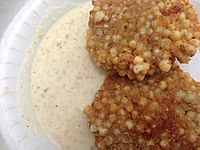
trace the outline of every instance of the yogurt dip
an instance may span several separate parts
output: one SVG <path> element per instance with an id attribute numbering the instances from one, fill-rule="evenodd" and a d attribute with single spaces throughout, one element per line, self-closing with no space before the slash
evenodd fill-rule
<path id="1" fill-rule="evenodd" d="M 31 99 L 36 117 L 41 127 L 50 139 L 63 150 L 86 150 L 95 149 L 93 136 L 89 133 L 86 119 L 82 112 L 83 108 L 88 104 L 90 104 L 96 92 L 105 78 L 105 73 L 96 68 L 85 49 L 85 39 L 87 31 L 89 12 L 91 6 L 89 2 L 83 5 L 75 7 L 74 9 L 67 13 L 53 25 L 42 40 L 37 50 L 31 69 Z"/>

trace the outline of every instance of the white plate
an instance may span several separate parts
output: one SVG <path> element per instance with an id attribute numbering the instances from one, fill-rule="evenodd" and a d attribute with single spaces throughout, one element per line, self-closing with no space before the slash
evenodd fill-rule
<path id="1" fill-rule="evenodd" d="M 6 31 L 2 39 L 0 47 L 0 69 L 0 94 L 1 92 L 0 101 L 0 106 L 2 110 L 2 116 L 3 120 L 2 125 L 6 131 L 1 131 L 4 132 L 9 133 L 16 143 L 18 150 L 54 150 L 58 149 L 45 137 L 41 138 L 33 137 L 27 129 L 18 112 L 17 99 L 16 86 L 17 88 L 17 78 L 22 64 L 26 54 L 27 50 L 30 46 L 35 33 L 40 23 L 44 20 L 43 15 L 44 17 L 48 10 L 57 7 L 63 7 L 62 11 L 57 12 L 56 18 L 49 22 L 45 25 L 46 32 L 50 26 L 60 17 L 79 3 L 84 2 L 84 0 L 40 0 L 32 1 L 32 0 L 27 2 L 27 3 L 17 15 Z"/>
<path id="2" fill-rule="evenodd" d="M 71 9 L 74 4 L 81 2 L 84 0 L 36 0 L 34 1 L 29 1 L 22 9 L 15 18 L 11 24 L 8 28 L 2 40 L 0 47 L 0 53 L 1 51 L 0 60 L 0 91 L 1 95 L 0 100 L 0 106 L 4 112 L 2 113 L 3 119 L 3 124 L 6 130 L 15 141 L 18 149 L 23 150 L 53 150 L 58 149 L 46 138 L 40 139 L 36 138 L 29 134 L 23 122 L 20 118 L 17 110 L 16 89 L 17 77 L 19 73 L 20 66 L 22 65 L 26 52 L 28 48 L 31 44 L 32 39 L 37 28 L 43 17 L 48 9 L 57 6 L 66 6 L 66 11 Z M 194 79 L 200 81 L 200 51 L 188 65 L 182 65 L 182 68 L 190 73 Z M 200 15 L 200 0 L 191 0 L 199 14 Z M 50 27 L 51 24 L 47 24 L 47 28 Z M 62 15 L 62 12 L 59 14 Z"/>

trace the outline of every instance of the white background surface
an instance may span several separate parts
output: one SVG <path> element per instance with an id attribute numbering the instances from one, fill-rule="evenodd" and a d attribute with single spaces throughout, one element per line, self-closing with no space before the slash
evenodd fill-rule
<path id="1" fill-rule="evenodd" d="M 28 0 L 0 0 L 0 40 L 2 36 L 7 27 L 17 13 L 20 9 L 25 3 Z"/>
<path id="2" fill-rule="evenodd" d="M 5 31 L 7 27 L 17 13 L 25 3 L 28 0 L 0 0 L 0 39 L 2 38 L 3 34 Z M 1 133 L 2 127 L 0 123 L 0 149 L 1 150 L 16 150 L 14 142 L 11 138 L 11 137 L 6 134 L 2 135 L 2 131 Z M 13 143 L 13 145 L 11 145 L 8 147 L 6 146 L 7 144 L 4 139 L 5 138 L 9 140 L 9 143 Z M 2 118 L 1 115 L 0 115 L 0 122 L 2 122 Z M 0 109 L 0 114 L 1 114 L 2 114 L 1 111 Z"/>

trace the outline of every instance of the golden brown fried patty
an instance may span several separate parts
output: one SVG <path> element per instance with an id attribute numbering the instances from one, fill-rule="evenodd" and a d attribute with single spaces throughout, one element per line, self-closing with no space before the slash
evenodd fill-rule
<path id="1" fill-rule="evenodd" d="M 162 149 L 167 150 L 200 150 L 200 83 L 195 82 L 188 74 L 183 72 L 179 68 L 174 66 L 169 72 L 157 75 L 148 79 L 147 78 L 140 82 L 136 81 L 131 81 L 127 78 L 121 77 L 115 74 L 110 74 L 96 95 L 94 101 L 91 106 L 87 106 L 84 111 L 88 118 L 90 131 L 94 133 L 97 147 L 102 150 L 158 150 Z"/>
<path id="2" fill-rule="evenodd" d="M 168 72 L 172 65 L 175 58 L 176 58 L 182 63 L 187 63 L 195 53 L 200 41 L 200 25 L 198 22 L 197 15 L 188 0 L 93 0 L 94 9 L 91 12 L 89 23 L 89 28 L 87 40 L 87 49 L 92 57 L 99 67 L 102 67 L 107 70 L 115 69 L 121 76 L 129 75 L 127 76 L 131 79 L 143 80 L 146 74 L 152 75 L 156 72 L 160 70 L 163 72 Z"/>

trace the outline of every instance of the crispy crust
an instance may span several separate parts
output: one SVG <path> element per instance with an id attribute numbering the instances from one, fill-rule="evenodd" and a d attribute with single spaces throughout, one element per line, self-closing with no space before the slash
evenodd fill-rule
<path id="1" fill-rule="evenodd" d="M 93 0 L 94 7 L 90 14 L 89 27 L 87 39 L 87 49 L 91 56 L 99 67 L 102 67 L 107 70 L 115 70 L 122 76 L 128 75 L 131 80 L 135 79 L 142 80 L 145 78 L 146 74 L 151 75 L 158 71 L 167 72 L 169 71 L 176 57 L 181 63 L 187 63 L 196 52 L 196 49 L 200 41 L 200 25 L 198 22 L 197 15 L 188 0 Z"/>
<path id="2" fill-rule="evenodd" d="M 111 73 L 107 78 L 95 97 L 94 101 L 91 106 L 87 106 L 84 111 L 88 118 L 90 131 L 94 133 L 96 145 L 100 150 L 148 150 L 199 150 L 200 148 L 200 83 L 195 82 L 188 74 L 183 72 L 177 66 L 173 66 L 173 69 L 167 73 L 157 75 L 148 79 L 145 79 L 141 82 L 135 81 L 131 81 L 127 78 L 119 77 L 118 75 Z"/>

